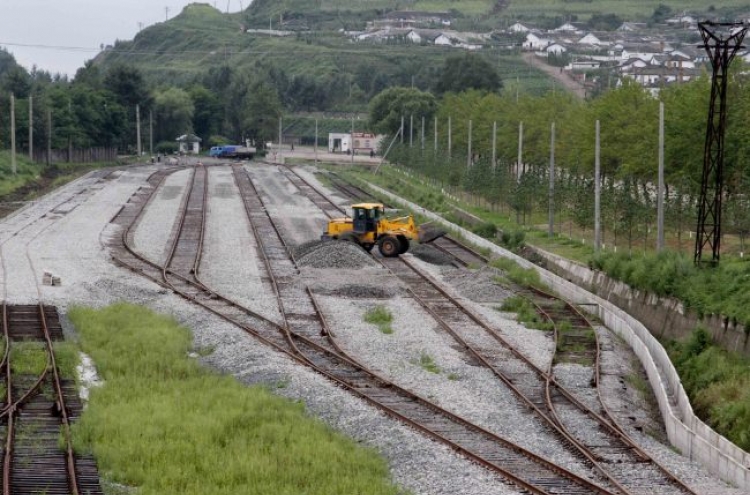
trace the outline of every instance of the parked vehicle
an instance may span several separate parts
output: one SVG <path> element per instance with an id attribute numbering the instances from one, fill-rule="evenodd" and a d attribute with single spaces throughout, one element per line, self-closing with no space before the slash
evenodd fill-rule
<path id="1" fill-rule="evenodd" d="M 246 159 L 252 159 L 256 152 L 256 147 L 248 147 L 240 145 L 222 145 L 212 147 L 209 151 L 209 156 L 214 157 L 223 158 Z"/>

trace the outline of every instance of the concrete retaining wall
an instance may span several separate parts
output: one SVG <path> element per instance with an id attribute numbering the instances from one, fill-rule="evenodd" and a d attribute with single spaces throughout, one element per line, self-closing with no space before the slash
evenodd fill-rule
<path id="1" fill-rule="evenodd" d="M 663 347 L 641 322 L 613 304 L 547 270 L 543 269 L 479 236 L 448 222 L 441 217 L 372 184 L 372 188 L 395 202 L 406 206 L 445 226 L 449 230 L 459 234 L 475 245 L 488 249 L 496 255 L 511 258 L 523 267 L 537 269 L 542 280 L 558 293 L 575 304 L 579 304 L 602 320 L 606 326 L 626 341 L 641 361 L 657 400 L 670 442 L 684 455 L 702 464 L 709 471 L 723 480 L 743 489 L 750 490 L 750 455 L 721 436 L 696 417 L 676 371 Z"/>
<path id="2" fill-rule="evenodd" d="M 686 339 L 699 324 L 707 329 L 716 343 L 727 349 L 750 357 L 750 338 L 743 325 L 737 324 L 719 315 L 711 315 L 701 319 L 695 311 L 686 309 L 681 302 L 673 298 L 661 297 L 641 291 L 635 290 L 626 284 L 612 279 L 602 272 L 591 270 L 587 267 L 573 261 L 565 259 L 542 250 L 535 248 L 536 253 L 547 260 L 549 269 L 564 278 L 611 302 L 639 320 L 655 335 L 660 338 Z"/>

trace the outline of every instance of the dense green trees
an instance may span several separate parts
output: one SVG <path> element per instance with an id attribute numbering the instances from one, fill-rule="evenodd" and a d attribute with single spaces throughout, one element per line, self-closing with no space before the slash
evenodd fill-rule
<path id="1" fill-rule="evenodd" d="M 502 82 L 496 70 L 486 59 L 479 55 L 469 52 L 448 57 L 436 83 L 435 89 L 438 94 L 450 92 L 457 93 L 472 89 L 490 92 L 498 91 L 502 86 Z"/>

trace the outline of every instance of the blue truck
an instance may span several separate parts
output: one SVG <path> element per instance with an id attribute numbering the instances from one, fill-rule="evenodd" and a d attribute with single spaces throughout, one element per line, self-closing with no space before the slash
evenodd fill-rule
<path id="1" fill-rule="evenodd" d="M 209 157 L 242 159 L 252 159 L 256 153 L 256 149 L 254 147 L 250 147 L 239 145 L 223 145 L 210 148 L 209 153 Z"/>

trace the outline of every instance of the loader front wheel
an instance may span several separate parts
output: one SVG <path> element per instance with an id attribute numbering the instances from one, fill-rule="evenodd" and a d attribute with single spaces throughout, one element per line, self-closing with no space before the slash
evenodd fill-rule
<path id="1" fill-rule="evenodd" d="M 407 252 L 409 250 L 410 244 L 409 240 L 404 236 L 398 236 L 397 238 L 399 242 L 400 247 L 399 248 L 399 254 L 403 254 Z"/>
<path id="2" fill-rule="evenodd" d="M 400 243 L 396 237 L 390 236 L 384 236 L 378 241 L 378 245 L 380 253 L 385 257 L 393 257 L 398 256 L 400 251 L 401 247 Z"/>

